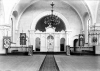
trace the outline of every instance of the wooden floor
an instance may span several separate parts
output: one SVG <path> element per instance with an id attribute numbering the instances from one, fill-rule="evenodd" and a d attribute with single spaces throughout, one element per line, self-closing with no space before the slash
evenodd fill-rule
<path id="1" fill-rule="evenodd" d="M 60 71 L 100 71 L 100 56 L 88 56 L 90 55 L 86 56 L 87 55 L 83 56 L 75 56 L 74 54 L 74 56 L 58 55 L 54 55 L 55 58 Z M 1 56 L 0 54 L 0 71 L 39 71 L 39 69 L 45 57 L 45 54 L 36 54 L 32 56 L 16 56 L 18 55 L 14 56 L 16 55 L 8 56 L 10 55 L 6 56 Z"/>
<path id="2" fill-rule="evenodd" d="M 9 55 L 11 56 L 0 56 L 0 71 L 39 71 L 39 69 L 41 65 L 43 60 L 44 60 L 45 56 L 46 55 L 38 55 L 28 56 L 24 56 L 20 55 L 22 56 L 17 55 L 19 56 L 15 55 L 17 56 L 11 55 L 13 56 Z"/>
<path id="3" fill-rule="evenodd" d="M 55 55 L 55 58 L 60 71 L 100 71 L 100 56 L 69 56 L 61 55 L 63 56 L 59 55 Z"/>

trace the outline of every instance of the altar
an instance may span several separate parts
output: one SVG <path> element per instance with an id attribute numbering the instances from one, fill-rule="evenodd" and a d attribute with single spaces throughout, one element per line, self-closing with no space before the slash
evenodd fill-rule
<path id="1" fill-rule="evenodd" d="M 44 28 L 47 30 L 44 32 L 38 30 L 34 31 L 31 30 L 30 37 L 31 38 L 30 41 L 32 45 L 33 43 L 33 50 L 37 51 L 48 52 L 61 52 L 62 50 L 62 52 L 66 51 L 66 47 L 65 49 L 66 43 L 66 33 L 63 29 L 61 32 L 57 32 L 55 31 L 55 27 L 47 26 L 49 27 Z"/>

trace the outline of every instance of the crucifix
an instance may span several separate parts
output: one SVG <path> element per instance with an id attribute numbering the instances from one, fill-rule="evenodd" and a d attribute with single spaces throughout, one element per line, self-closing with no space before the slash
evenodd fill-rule
<path id="1" fill-rule="evenodd" d="M 49 4 L 52 6 L 52 10 L 51 11 L 53 16 L 53 12 L 54 10 L 53 9 L 55 4 L 52 2 L 52 4 Z"/>

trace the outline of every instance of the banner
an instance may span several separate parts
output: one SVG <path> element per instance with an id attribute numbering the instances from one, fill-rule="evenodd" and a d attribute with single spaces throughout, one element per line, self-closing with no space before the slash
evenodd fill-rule
<path id="1" fill-rule="evenodd" d="M 20 45 L 26 45 L 26 33 L 20 33 Z"/>
<path id="2" fill-rule="evenodd" d="M 3 39 L 3 48 L 7 48 L 10 47 L 11 43 L 11 37 L 7 36 L 4 36 Z"/>
<path id="3" fill-rule="evenodd" d="M 79 46 L 84 46 L 85 42 L 85 38 L 84 34 L 79 34 Z"/>

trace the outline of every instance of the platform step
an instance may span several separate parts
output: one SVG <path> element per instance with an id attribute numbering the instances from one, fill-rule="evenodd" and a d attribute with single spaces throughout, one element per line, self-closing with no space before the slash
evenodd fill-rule
<path id="1" fill-rule="evenodd" d="M 66 55 L 66 52 L 33 52 L 33 56 L 35 54 L 49 54 L 60 55 Z"/>

